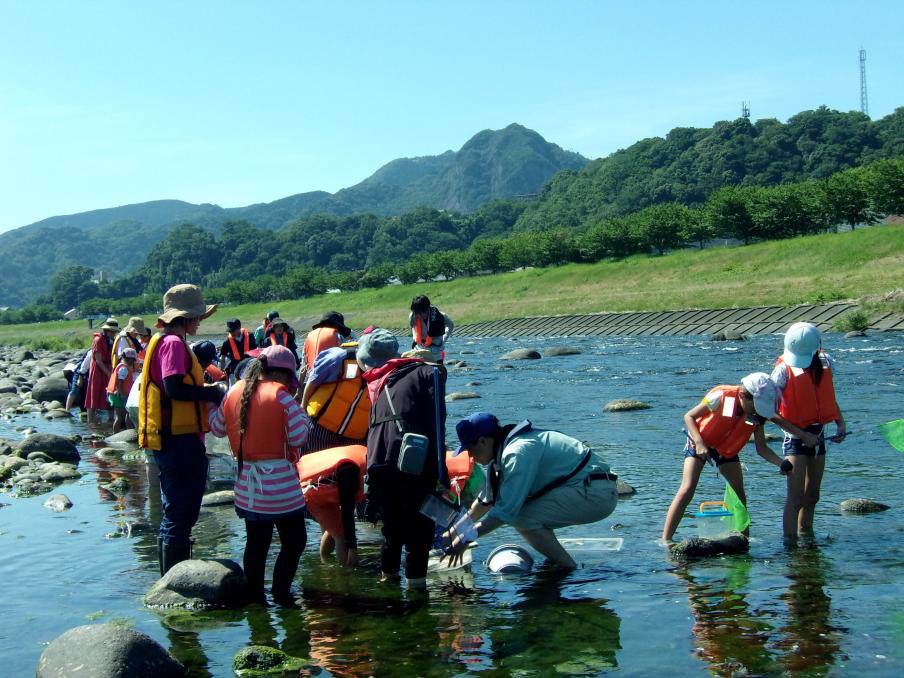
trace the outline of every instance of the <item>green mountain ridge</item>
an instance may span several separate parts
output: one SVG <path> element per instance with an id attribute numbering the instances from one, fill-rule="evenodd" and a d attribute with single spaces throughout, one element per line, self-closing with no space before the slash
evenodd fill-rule
<path id="1" fill-rule="evenodd" d="M 361 182 L 332 194 L 324 191 L 304 192 L 269 202 L 234 208 L 172 200 L 162 200 L 52 217 L 0 234 L 0 245 L 7 256 L 7 265 L 0 273 L 0 305 L 22 305 L 44 292 L 53 273 L 67 265 L 77 264 L 103 270 L 108 275 L 119 276 L 142 264 L 150 250 L 180 224 L 190 222 L 219 235 L 226 222 L 244 220 L 260 228 L 278 230 L 300 218 L 317 214 L 342 216 L 364 213 L 386 216 L 397 215 L 420 205 L 469 213 L 491 199 L 536 192 L 561 169 L 578 169 L 590 162 L 578 154 L 566 151 L 521 125 L 512 124 L 500 131 L 484 130 L 465 143 L 458 152 L 449 150 L 439 155 L 395 159 Z"/>

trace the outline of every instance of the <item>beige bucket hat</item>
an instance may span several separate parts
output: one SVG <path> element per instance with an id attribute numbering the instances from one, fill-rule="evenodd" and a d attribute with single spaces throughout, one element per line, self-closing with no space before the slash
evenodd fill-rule
<path id="1" fill-rule="evenodd" d="M 168 324 L 178 317 L 192 318 L 197 317 L 203 319 L 213 314 L 217 310 L 218 305 L 206 305 L 200 288 L 192 284 L 178 284 L 167 290 L 163 297 L 164 311 L 158 318 L 158 323 Z"/>
<path id="2" fill-rule="evenodd" d="M 144 335 L 146 332 L 146 328 L 143 319 L 140 317 L 131 317 L 125 329 L 126 333 L 134 332 L 140 335 Z"/>
<path id="3" fill-rule="evenodd" d="M 100 327 L 101 330 L 106 330 L 119 331 L 120 327 L 117 319 L 112 317 L 108 317 Z"/>

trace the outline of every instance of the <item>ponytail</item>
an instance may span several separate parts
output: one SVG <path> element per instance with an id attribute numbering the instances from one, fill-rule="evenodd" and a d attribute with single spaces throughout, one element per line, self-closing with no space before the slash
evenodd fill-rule
<path id="1" fill-rule="evenodd" d="M 824 370 L 819 350 L 817 350 L 812 359 L 811 363 L 808 368 L 810 370 L 811 376 L 815 384 L 819 386 Z"/>
<path id="2" fill-rule="evenodd" d="M 266 365 L 266 357 L 260 357 L 253 362 L 247 370 L 244 378 L 245 382 L 240 403 L 239 416 L 239 432 L 240 436 L 239 448 L 237 452 L 237 473 L 240 474 L 243 464 L 242 437 L 243 438 L 247 424 L 249 403 L 256 389 Z"/>

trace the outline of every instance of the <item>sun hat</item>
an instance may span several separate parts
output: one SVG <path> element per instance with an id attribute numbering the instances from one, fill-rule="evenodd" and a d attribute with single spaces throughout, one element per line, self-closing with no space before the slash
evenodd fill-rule
<path id="1" fill-rule="evenodd" d="M 415 358 L 431 363 L 438 363 L 436 356 L 428 349 L 413 349 L 406 351 L 401 354 L 401 357 L 406 358 Z"/>
<path id="2" fill-rule="evenodd" d="M 456 456 L 473 444 L 480 438 L 489 435 L 499 427 L 499 421 L 491 412 L 477 412 L 472 414 L 468 417 L 459 421 L 456 425 L 456 430 L 460 443 L 457 449 L 453 452 L 452 456 Z"/>
<path id="3" fill-rule="evenodd" d="M 124 359 L 130 358 L 131 359 L 137 359 L 137 353 L 134 348 L 128 347 L 123 350 L 121 356 Z"/>
<path id="4" fill-rule="evenodd" d="M 378 327 L 372 332 L 361 337 L 356 350 L 356 357 L 366 368 L 370 369 L 380 367 L 393 358 L 398 357 L 398 340 L 390 331 Z"/>
<path id="5" fill-rule="evenodd" d="M 288 327 L 288 323 L 277 315 L 270 319 L 271 327 L 274 328 L 279 325 L 283 325 Z"/>
<path id="6" fill-rule="evenodd" d="M 328 311 L 323 314 L 319 322 L 313 325 L 311 329 L 317 329 L 323 327 L 328 327 L 336 329 L 341 334 L 347 337 L 351 335 L 352 331 L 345 323 L 343 314 L 335 311 Z"/>
<path id="7" fill-rule="evenodd" d="M 134 332 L 141 335 L 145 334 L 146 330 L 143 319 L 137 316 L 135 317 L 131 317 L 124 331 L 127 333 Z"/>
<path id="8" fill-rule="evenodd" d="M 271 369 L 281 369 L 287 371 L 293 376 L 289 386 L 294 389 L 299 389 L 301 385 L 295 373 L 296 365 L 296 360 L 291 350 L 284 346 L 280 345 L 272 345 L 263 349 L 260 354 L 260 358 L 266 360 L 267 367 Z"/>
<path id="9" fill-rule="evenodd" d="M 820 332 L 816 326 L 807 322 L 800 322 L 792 324 L 785 334 L 783 359 L 785 363 L 791 367 L 800 368 L 805 368 L 809 366 L 815 353 L 820 349 L 822 340 Z"/>
<path id="10" fill-rule="evenodd" d="M 769 419 L 775 416 L 777 409 L 778 393 L 777 388 L 770 376 L 762 372 L 755 372 L 746 376 L 741 380 L 741 384 L 746 391 L 751 394 L 754 402 L 754 409 L 759 416 Z"/>
<path id="11" fill-rule="evenodd" d="M 163 297 L 164 312 L 158 317 L 158 323 L 169 324 L 178 317 L 192 318 L 197 317 L 203 319 L 208 317 L 217 310 L 218 304 L 206 305 L 200 288 L 192 284 L 179 284 L 168 289 Z"/>
<path id="12" fill-rule="evenodd" d="M 100 327 L 101 330 L 108 330 L 119 331 L 120 327 L 118 321 L 112 317 L 108 317 Z"/>

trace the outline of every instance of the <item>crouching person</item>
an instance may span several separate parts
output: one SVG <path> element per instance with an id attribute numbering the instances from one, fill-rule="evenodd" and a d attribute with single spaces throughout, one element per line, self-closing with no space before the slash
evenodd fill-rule
<path id="1" fill-rule="evenodd" d="M 489 466 L 486 488 L 470 508 L 467 519 L 460 521 L 447 552 L 455 559 L 461 556 L 469 542 L 505 524 L 513 526 L 532 547 L 545 556 L 549 565 L 564 569 L 574 569 L 576 563 L 557 539 L 554 530 L 571 525 L 596 522 L 611 514 L 617 503 L 616 475 L 609 473 L 609 467 L 600 456 L 576 439 L 556 431 L 535 429 L 528 420 L 503 426 L 492 413 L 478 412 L 459 422 L 455 427 L 461 444 L 454 454 L 467 451 L 477 464 Z"/>

